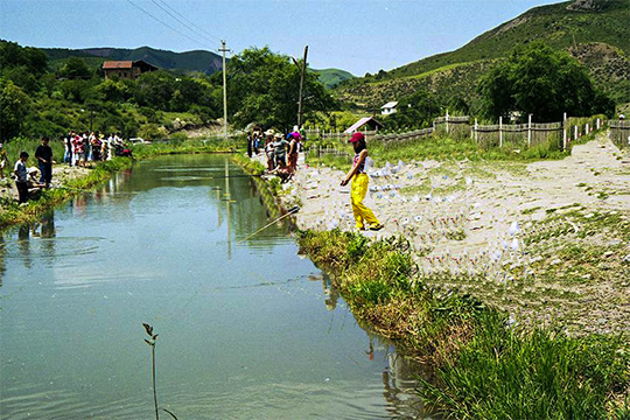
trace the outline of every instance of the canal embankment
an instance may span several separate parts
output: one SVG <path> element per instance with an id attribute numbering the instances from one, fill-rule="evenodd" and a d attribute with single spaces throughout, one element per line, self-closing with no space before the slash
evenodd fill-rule
<path id="1" fill-rule="evenodd" d="M 327 166 L 310 167 L 303 162 L 293 181 L 280 187 L 279 201 L 286 197 L 302 206 L 296 217 L 301 250 L 334 277 L 333 282 L 357 319 L 369 329 L 392 341 L 401 352 L 427 366 L 432 373 L 418 392 L 434 409 L 459 418 L 547 418 L 551 413 L 560 418 L 620 418 L 628 414 L 629 376 L 628 317 L 630 234 L 627 187 L 630 175 L 626 157 L 601 135 L 595 140 L 574 148 L 572 155 L 561 160 L 527 162 L 497 161 L 493 162 L 432 160 L 395 162 L 371 168 L 372 182 L 368 203 L 387 226 L 380 232 L 353 232 L 348 188 L 338 187 L 344 172 Z"/>

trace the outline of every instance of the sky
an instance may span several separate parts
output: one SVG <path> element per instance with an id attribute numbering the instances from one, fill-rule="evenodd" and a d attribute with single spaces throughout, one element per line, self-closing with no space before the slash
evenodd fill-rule
<path id="1" fill-rule="evenodd" d="M 341 68 L 359 76 L 382 69 L 389 70 L 431 55 L 456 49 L 482 33 L 536 6 L 558 2 L 539 0 L 237 0 L 0 0 L 0 38 L 17 42 L 23 46 L 74 48 L 105 47 L 134 48 L 145 46 L 179 52 L 202 49 L 217 52 L 223 38 L 234 54 L 248 47 L 269 47 L 276 52 L 301 58 L 305 44 L 309 46 L 309 65 L 313 68 Z"/>

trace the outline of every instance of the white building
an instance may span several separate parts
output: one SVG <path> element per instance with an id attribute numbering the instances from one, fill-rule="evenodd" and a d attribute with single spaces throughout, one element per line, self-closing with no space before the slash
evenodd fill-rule
<path id="1" fill-rule="evenodd" d="M 388 115 L 396 113 L 397 111 L 396 106 L 397 108 L 398 102 L 396 101 L 391 101 L 393 102 L 389 102 L 381 107 L 381 115 Z"/>

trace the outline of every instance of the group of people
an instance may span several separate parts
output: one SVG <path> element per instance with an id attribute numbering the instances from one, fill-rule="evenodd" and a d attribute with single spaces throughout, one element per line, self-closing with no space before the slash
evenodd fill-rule
<path id="1" fill-rule="evenodd" d="M 115 156 L 127 156 L 132 157 L 132 152 L 126 146 L 122 139 L 116 134 L 112 134 L 106 137 L 98 132 L 82 133 L 72 131 L 61 137 L 64 147 L 63 162 L 70 166 L 87 167 L 88 162 L 110 160 Z M 39 177 L 37 177 L 37 169 L 27 167 L 27 163 L 30 156 L 28 152 L 22 151 L 13 168 L 13 174 L 15 178 L 19 203 L 24 203 L 28 201 L 29 193 L 29 188 L 50 188 L 53 176 L 52 166 L 56 163 L 53 158 L 53 151 L 48 137 L 42 137 L 41 144 L 35 151 L 35 156 L 39 169 Z M 0 144 L 0 177 L 5 178 L 4 169 L 8 164 L 8 156 L 2 144 Z"/>
<path id="2" fill-rule="evenodd" d="M 248 135 L 248 143 L 247 152 L 249 157 L 262 153 L 266 156 L 268 172 L 277 174 L 286 179 L 295 173 L 297 167 L 299 152 L 301 151 L 303 138 L 300 132 L 296 130 L 287 134 L 277 133 L 273 130 L 268 130 L 263 133 L 261 129 L 255 129 L 252 133 Z"/>
<path id="3" fill-rule="evenodd" d="M 28 200 L 29 190 L 29 186 L 33 185 L 39 188 L 49 188 L 52 180 L 52 165 L 56 163 L 53 159 L 53 151 L 49 144 L 49 137 L 42 137 L 40 146 L 38 146 L 35 152 L 35 157 L 37 161 L 40 175 L 39 179 L 36 177 L 37 169 L 27 167 L 27 162 L 30 156 L 28 152 L 24 151 L 20 152 L 19 159 L 15 162 L 13 173 L 15 177 L 16 187 L 18 194 L 19 203 L 26 203 Z M 0 143 L 0 156 L 3 168 L 6 164 L 6 153 Z M 4 177 L 4 170 L 1 175 Z"/>
<path id="4" fill-rule="evenodd" d="M 118 134 L 114 133 L 107 136 L 96 131 L 79 133 L 73 131 L 62 137 L 64 148 L 64 155 L 63 162 L 71 166 L 80 166 L 85 167 L 89 161 L 99 161 L 110 160 L 115 156 L 130 156 L 131 152 L 126 148 L 122 138 Z"/>
<path id="5" fill-rule="evenodd" d="M 282 177 L 284 181 L 290 179 L 297 169 L 298 156 L 302 146 L 303 137 L 297 129 L 286 135 L 275 133 L 271 130 L 262 133 L 260 129 L 255 129 L 248 137 L 248 144 L 247 153 L 250 158 L 264 152 L 267 159 L 267 168 L 269 173 L 274 173 Z M 357 132 L 352 135 L 348 141 L 354 149 L 354 155 L 352 167 L 342 180 L 340 186 L 345 186 L 351 182 L 350 198 L 355 222 L 355 227 L 359 230 L 380 230 L 384 227 L 371 210 L 363 202 L 367 194 L 369 179 L 365 167 L 368 156 L 367 143 L 364 134 Z"/>

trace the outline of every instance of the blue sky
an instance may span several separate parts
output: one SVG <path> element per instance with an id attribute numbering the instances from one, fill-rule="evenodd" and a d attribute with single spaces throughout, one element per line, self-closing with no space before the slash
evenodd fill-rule
<path id="1" fill-rule="evenodd" d="M 315 68 L 338 67 L 359 75 L 384 69 L 388 70 L 424 57 L 458 48 L 476 36 L 536 6 L 557 2 L 540 0 L 320 0 L 311 1 L 280 0 L 0 0 L 0 38 L 31 46 L 72 48 L 109 47 L 135 48 L 146 45 L 156 48 L 177 51 L 200 49 L 217 50 L 220 39 L 226 39 L 230 48 L 237 52 L 251 46 L 269 46 L 273 51 L 301 57 L 304 45 L 309 45 L 309 64 Z M 149 14 L 165 23 L 170 27 L 154 20 Z"/>

